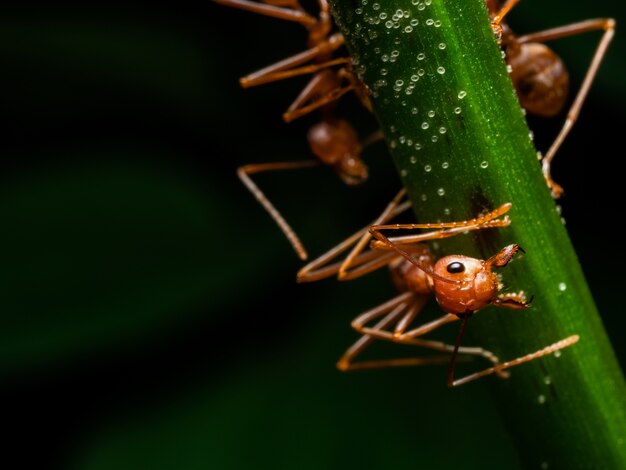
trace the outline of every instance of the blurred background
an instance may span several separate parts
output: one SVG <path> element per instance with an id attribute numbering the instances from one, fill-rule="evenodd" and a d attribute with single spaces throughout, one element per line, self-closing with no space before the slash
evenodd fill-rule
<path id="1" fill-rule="evenodd" d="M 280 117 L 307 80 L 303 78 L 246 90 L 239 88 L 238 78 L 304 48 L 305 34 L 299 26 L 210 3 L 174 2 L 170 7 L 139 2 L 48 5 L 24 2 L 3 8 L 0 30 L 2 136 L 0 178 L 1 261 L 0 396 L 6 438 L 1 459 L 19 459 L 19 468 L 96 469 L 399 468 L 519 468 L 516 451 L 490 401 L 489 378 L 452 391 L 445 388 L 445 367 L 340 373 L 334 363 L 357 337 L 348 324 L 358 314 L 395 294 L 385 270 L 349 283 L 295 284 L 295 273 L 302 265 L 275 225 L 235 176 L 238 165 L 309 158 L 305 135 L 313 116 L 286 125 Z M 508 17 L 513 30 L 524 33 L 595 17 L 616 17 L 618 30 L 576 125 L 555 159 L 553 176 L 567 190 L 559 205 L 619 360 L 626 361 L 623 312 L 622 175 L 618 168 L 625 151 L 619 142 L 626 99 L 625 41 L 620 27 L 626 24 L 626 6 L 616 0 L 576 5 L 564 0 L 544 2 L 523 1 Z M 360 188 L 347 188 L 332 172 L 324 168 L 259 175 L 256 180 L 301 235 L 313 257 L 372 220 L 399 188 L 399 179 L 382 143 L 364 152 L 372 177 Z M 549 44 L 565 59 L 574 87 L 580 84 L 601 33 L 591 33 Z M 338 107 L 364 136 L 376 129 L 376 124 L 350 95 Z M 529 119 L 539 149 L 546 150 L 563 121 Z"/>

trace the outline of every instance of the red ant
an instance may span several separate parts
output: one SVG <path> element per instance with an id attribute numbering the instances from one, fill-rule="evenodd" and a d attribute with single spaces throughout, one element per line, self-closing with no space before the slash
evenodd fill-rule
<path id="1" fill-rule="evenodd" d="M 322 164 L 332 167 L 347 185 L 358 185 L 368 178 L 368 170 L 361 158 L 363 148 L 383 138 L 379 131 L 362 142 L 349 122 L 334 115 L 332 106 L 340 97 L 353 90 L 363 105 L 371 111 L 367 88 L 356 78 L 349 57 L 332 59 L 332 54 L 344 44 L 344 37 L 339 33 L 332 33 L 332 23 L 327 0 L 317 0 L 320 15 L 316 18 L 308 14 L 301 6 L 299 0 L 263 0 L 256 2 L 245 0 L 213 0 L 218 3 L 268 16 L 299 23 L 308 30 L 308 49 L 271 65 L 240 79 L 241 85 L 246 88 L 305 74 L 313 74 L 312 78 L 283 115 L 284 121 L 288 122 L 319 109 L 322 119 L 310 128 L 307 137 L 312 153 L 318 158 L 301 161 L 251 164 L 238 168 L 238 175 L 242 181 L 277 223 L 301 259 L 305 260 L 308 256 L 300 240 L 283 217 L 252 180 L 249 175 L 265 171 L 307 168 Z M 331 68 L 341 64 L 339 69 Z"/>
<path id="2" fill-rule="evenodd" d="M 553 197 L 558 199 L 562 194 L 564 189 L 551 178 L 551 163 L 556 153 L 571 130 L 575 122 L 602 60 L 615 33 L 615 20 L 611 18 L 591 19 L 517 37 L 502 20 L 520 0 L 508 0 L 501 6 L 499 0 L 486 0 L 487 9 L 491 18 L 493 28 L 506 55 L 506 61 L 510 68 L 510 76 L 522 107 L 529 112 L 544 117 L 552 117 L 559 113 L 563 107 L 567 98 L 569 83 L 568 73 L 562 61 L 544 42 L 598 30 L 604 31 L 579 90 L 568 112 L 562 128 L 541 161 L 543 174 Z"/>
<path id="3" fill-rule="evenodd" d="M 351 326 L 363 336 L 348 349 L 337 363 L 338 368 L 345 371 L 359 369 L 449 363 L 447 383 L 449 387 L 455 387 L 491 374 L 504 378 L 509 376 L 505 370 L 569 346 L 578 341 L 579 336 L 573 335 L 537 351 L 503 363 L 492 353 L 482 348 L 461 346 L 468 320 L 476 312 L 489 305 L 513 309 L 525 309 L 529 307 L 523 293 L 500 293 L 502 286 L 492 268 L 506 266 L 520 248 L 517 244 L 508 245 L 485 261 L 461 255 L 448 255 L 436 261 L 425 242 L 454 236 L 467 231 L 509 226 L 509 217 L 499 218 L 510 210 L 511 204 L 507 203 L 484 215 L 470 220 L 428 224 L 405 224 L 381 225 L 408 207 L 407 203 L 400 204 L 404 189 L 394 199 L 368 231 L 362 230 L 302 269 L 298 276 L 300 282 L 314 281 L 344 270 L 344 279 L 353 279 L 386 265 L 390 267 L 392 279 L 401 293 L 392 299 L 357 316 Z M 423 347 L 449 353 L 445 356 L 415 357 L 353 362 L 356 357 L 376 339 Z M 454 379 L 454 368 L 458 353 L 465 355 L 481 356 L 491 362 L 493 366 L 458 379 Z M 454 345 L 420 338 L 425 334 L 457 319 L 462 322 Z M 447 313 L 437 319 L 413 329 L 407 330 L 433 293 L 440 307 Z M 437 229 L 414 235 L 388 238 L 382 233 L 384 229 Z M 360 239 L 351 254 L 350 261 L 322 266 Z M 369 251 L 361 252 L 372 235 L 375 239 Z M 380 320 L 372 326 L 366 326 L 376 319 Z"/>

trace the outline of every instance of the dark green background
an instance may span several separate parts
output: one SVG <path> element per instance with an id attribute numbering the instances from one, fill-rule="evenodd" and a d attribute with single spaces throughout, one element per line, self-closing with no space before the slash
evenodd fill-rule
<path id="1" fill-rule="evenodd" d="M 23 4 L 5 8 L 0 21 L 2 152 L 0 195 L 0 273 L 0 396 L 6 440 L 1 459 L 19 458 L 22 468 L 72 469 L 339 468 L 517 468 L 516 452 L 496 411 L 490 405 L 490 378 L 450 391 L 445 386 L 445 367 L 344 374 L 333 368 L 336 360 L 356 336 L 348 326 L 355 315 L 389 298 L 394 292 L 384 271 L 344 285 L 332 280 L 297 286 L 294 275 L 301 264 L 276 227 L 236 178 L 235 168 L 246 163 L 301 159 L 310 156 L 304 137 L 313 116 L 286 125 L 279 117 L 306 81 L 302 78 L 249 90 L 239 89 L 237 78 L 304 48 L 305 35 L 300 27 L 209 3 L 177 3 L 170 7 L 129 1 L 123 6 L 92 3 L 88 6 Z M 626 361 L 623 312 L 623 235 L 618 228 L 623 212 L 622 146 L 626 43 L 619 27 L 626 22 L 626 7 L 616 0 L 574 6 L 564 0 L 546 3 L 527 0 L 508 19 L 515 31 L 529 32 L 593 17 L 612 16 L 618 20 L 617 34 L 575 128 L 557 156 L 553 175 L 567 190 L 560 203 L 572 239 L 619 359 Z M 365 152 L 373 176 L 362 188 L 347 188 L 327 169 L 261 175 L 256 179 L 295 227 L 314 256 L 374 218 L 399 187 L 399 180 L 382 144 Z M 572 82 L 579 85 L 600 33 L 553 43 L 570 68 Z M 351 118 L 363 136 L 376 128 L 351 95 L 337 111 Z M 562 122 L 529 118 L 539 148 L 545 150 Z"/>

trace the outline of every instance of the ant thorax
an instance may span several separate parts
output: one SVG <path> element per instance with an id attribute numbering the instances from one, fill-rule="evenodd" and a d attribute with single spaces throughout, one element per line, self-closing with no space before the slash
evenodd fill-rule
<path id="1" fill-rule="evenodd" d="M 420 248 L 414 259 L 419 265 L 424 267 L 424 270 L 417 267 L 414 263 L 403 258 L 399 258 L 389 265 L 392 281 L 399 292 L 404 292 L 409 291 L 418 294 L 431 294 L 433 291 L 433 285 L 432 278 L 426 271 L 431 270 L 434 263 L 434 258 L 427 246 L 422 244 L 414 246 Z"/>

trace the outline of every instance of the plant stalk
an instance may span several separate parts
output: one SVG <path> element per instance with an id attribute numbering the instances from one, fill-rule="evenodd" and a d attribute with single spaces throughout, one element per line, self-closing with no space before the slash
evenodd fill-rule
<path id="1" fill-rule="evenodd" d="M 581 341 L 559 352 L 511 369 L 511 379 L 486 378 L 491 381 L 495 405 L 499 407 L 519 451 L 521 461 L 527 468 L 626 468 L 626 384 L 555 201 L 545 183 L 530 132 L 491 27 L 484 0 L 388 0 L 384 2 L 368 0 L 331 0 L 332 14 L 344 37 L 358 76 L 370 90 L 374 112 L 386 137 L 387 145 L 411 199 L 418 222 L 463 220 L 511 201 L 511 227 L 485 230 L 432 245 L 437 255 L 459 253 L 486 259 L 507 244 L 518 243 L 526 251 L 501 272 L 507 291 L 523 291 L 534 299 L 529 310 L 517 311 L 489 307 L 479 312 L 468 322 L 468 339 L 494 352 L 506 361 L 535 351 L 571 335 L 579 335 Z"/>

